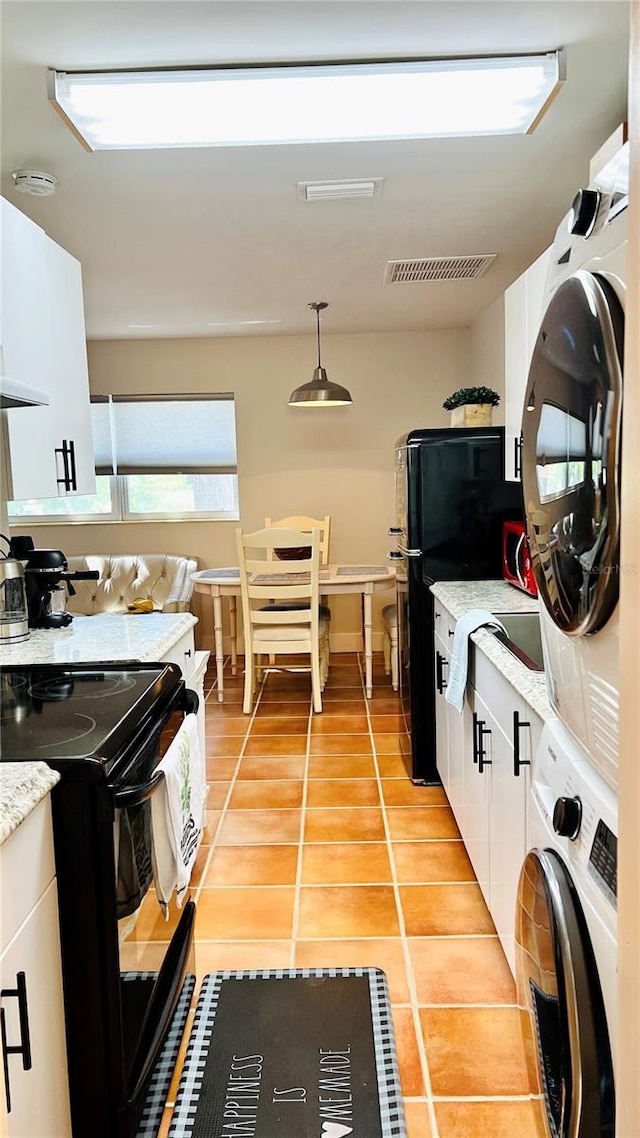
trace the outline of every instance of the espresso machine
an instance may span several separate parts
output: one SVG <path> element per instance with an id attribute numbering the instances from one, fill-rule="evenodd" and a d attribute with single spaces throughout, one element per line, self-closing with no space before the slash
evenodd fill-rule
<path id="1" fill-rule="evenodd" d="M 28 614 L 28 623 L 31 628 L 56 629 L 67 627 L 72 621 L 72 614 L 66 611 L 66 595 L 75 595 L 73 580 L 98 580 L 100 574 L 95 570 L 69 572 L 66 557 L 62 551 L 50 549 L 35 549 L 31 537 L 13 537 L 11 544 L 13 556 L 24 562 L 24 574 Z"/>

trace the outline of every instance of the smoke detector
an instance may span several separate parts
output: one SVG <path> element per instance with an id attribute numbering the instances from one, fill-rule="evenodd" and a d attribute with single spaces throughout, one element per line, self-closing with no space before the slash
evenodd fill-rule
<path id="1" fill-rule="evenodd" d="M 38 196 L 46 196 L 53 195 L 56 191 L 58 180 L 54 175 L 46 172 L 31 170 L 17 170 L 12 173 L 16 191 L 32 194 Z"/>

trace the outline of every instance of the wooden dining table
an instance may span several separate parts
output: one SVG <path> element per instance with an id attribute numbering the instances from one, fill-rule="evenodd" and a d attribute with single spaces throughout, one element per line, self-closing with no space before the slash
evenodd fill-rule
<path id="1" fill-rule="evenodd" d="M 372 598 L 375 590 L 395 588 L 395 566 L 372 566 L 336 564 L 320 567 L 320 592 L 322 596 L 357 594 L 362 595 L 362 630 L 365 666 L 365 687 L 367 698 L 372 698 Z M 199 570 L 191 575 L 195 592 L 211 596 L 213 604 L 214 635 L 218 701 L 223 702 L 224 696 L 223 604 L 223 597 L 228 599 L 231 665 L 232 675 L 237 673 L 237 599 L 241 594 L 240 576 L 238 567 Z M 282 572 L 283 583 L 293 575 Z M 278 579 L 270 578 L 275 584 Z"/>

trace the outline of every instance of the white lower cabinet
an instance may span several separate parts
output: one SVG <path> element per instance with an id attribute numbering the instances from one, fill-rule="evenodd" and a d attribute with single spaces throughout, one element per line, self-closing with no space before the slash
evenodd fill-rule
<path id="1" fill-rule="evenodd" d="M 61 960 L 56 879 L 53 875 L 50 803 L 48 796 L 7 840 L 0 851 L 3 899 L 8 898 L 2 924 L 3 941 L 0 962 L 2 1041 L 4 1075 L 0 1109 L 0 1131 L 9 1138 L 70 1138 L 71 1133 L 61 970 Z M 47 866 L 48 883 L 43 887 L 41 866 Z M 32 861 L 25 865 L 25 856 Z"/>
<path id="2" fill-rule="evenodd" d="M 487 724 L 486 710 L 477 692 L 469 687 L 462 714 L 463 720 L 464 760 L 463 769 L 463 790 L 464 800 L 462 836 L 486 903 L 490 908 L 490 790 L 493 755 L 492 748 L 492 736 Z"/>
<path id="3" fill-rule="evenodd" d="M 192 687 L 191 682 L 195 667 L 195 641 L 192 627 L 168 650 L 162 658 L 161 663 L 175 663 L 180 669 L 187 687 Z"/>
<path id="4" fill-rule="evenodd" d="M 446 775 L 445 790 L 510 967 L 514 970 L 514 927 L 518 879 L 528 846 L 526 816 L 531 766 L 543 726 L 542 721 L 502 674 L 476 646 L 472 644 L 468 683 L 462 714 L 444 701 L 444 694 L 436 693 L 436 728 L 438 769 Z M 445 653 L 442 641 L 436 635 L 435 651 Z M 446 747 L 446 757 L 442 755 L 441 747 Z"/>
<path id="5" fill-rule="evenodd" d="M 436 701 L 435 706 L 436 734 L 436 752 L 438 759 L 438 770 L 445 790 L 450 797 L 449 750 L 448 739 L 448 706 L 445 700 L 445 695 L 448 672 L 449 657 L 447 649 L 437 632 L 434 637 Z"/>
<path id="6" fill-rule="evenodd" d="M 191 628 L 163 657 L 161 663 L 175 663 L 180 669 L 187 687 L 195 691 L 198 696 L 198 709 L 197 716 L 199 741 L 202 755 L 206 755 L 205 721 L 204 678 L 210 652 L 196 652 L 194 634 Z"/>

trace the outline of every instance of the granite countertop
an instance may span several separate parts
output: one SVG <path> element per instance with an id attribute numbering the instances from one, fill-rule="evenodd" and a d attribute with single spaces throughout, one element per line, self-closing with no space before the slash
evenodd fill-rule
<path id="1" fill-rule="evenodd" d="M 0 665 L 18 664 L 111 662 L 124 661 L 154 662 L 162 658 L 198 621 L 192 613 L 153 613 L 140 614 L 98 614 L 94 616 L 74 616 L 72 623 L 64 630 L 32 629 L 27 641 L 0 647 Z"/>
<path id="2" fill-rule="evenodd" d="M 473 608 L 484 608 L 495 614 L 539 612 L 539 601 L 505 582 L 501 581 L 473 581 L 469 582 L 439 582 L 431 586 L 431 591 L 456 621 Z M 531 671 L 486 629 L 479 629 L 469 637 L 475 645 L 505 677 L 533 710 L 544 722 L 556 717 L 548 699 L 546 680 L 544 673 Z"/>
<path id="3" fill-rule="evenodd" d="M 52 769 L 44 762 L 35 761 L 24 763 L 13 763 L 9 762 L 0 764 L 0 846 L 10 836 L 50 791 L 60 779 L 60 774 Z"/>

